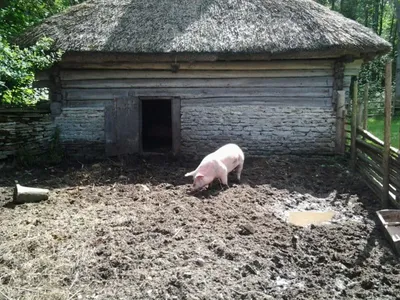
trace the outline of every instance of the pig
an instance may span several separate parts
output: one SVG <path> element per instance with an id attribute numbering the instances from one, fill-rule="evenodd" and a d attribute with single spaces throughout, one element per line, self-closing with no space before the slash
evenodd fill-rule
<path id="1" fill-rule="evenodd" d="M 224 185 L 228 186 L 228 174 L 236 168 L 237 179 L 240 181 L 241 174 L 244 162 L 244 153 L 238 145 L 231 143 L 223 146 L 214 152 L 209 154 L 205 157 L 203 159 L 198 167 L 193 171 L 185 174 L 185 177 L 193 176 L 194 179 L 192 187 L 192 191 L 195 191 L 203 188 L 203 187 L 207 188 L 212 181 L 217 177 Z"/>

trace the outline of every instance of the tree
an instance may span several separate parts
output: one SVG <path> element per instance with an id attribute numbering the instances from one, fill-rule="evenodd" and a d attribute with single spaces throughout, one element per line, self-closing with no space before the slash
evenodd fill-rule
<path id="1" fill-rule="evenodd" d="M 2 21 L 0 24 L 0 36 L 2 36 L 8 40 L 12 37 L 19 34 L 28 28 L 39 23 L 44 19 L 63 10 L 72 5 L 83 2 L 85 0 L 0 0 L 0 18 Z"/>
<path id="2" fill-rule="evenodd" d="M 62 51 L 52 52 L 48 52 L 52 44 L 52 40 L 47 38 L 43 38 L 34 45 L 28 48 L 22 49 L 16 46 L 10 46 L 6 40 L 0 38 L 0 105 L 5 106 L 25 106 L 35 104 L 41 97 L 40 90 L 34 90 L 32 86 L 34 79 L 34 72 L 40 70 L 48 68 L 62 57 Z"/>
<path id="3" fill-rule="evenodd" d="M 397 51 L 396 70 L 396 93 L 395 91 L 396 98 L 396 102 L 399 103 L 400 101 L 400 43 L 397 39 Z M 400 36 L 400 21 L 399 23 L 400 17 L 400 0 L 395 0 L 396 4 L 397 25 L 397 38 L 399 38 Z"/>

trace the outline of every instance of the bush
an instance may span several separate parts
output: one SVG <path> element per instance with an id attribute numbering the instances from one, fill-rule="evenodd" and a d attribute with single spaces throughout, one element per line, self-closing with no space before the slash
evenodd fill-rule
<path id="1" fill-rule="evenodd" d="M 35 72 L 41 70 L 49 68 L 56 62 L 60 60 L 62 55 L 62 51 L 51 52 L 50 48 L 53 42 L 50 38 L 42 38 L 34 45 L 28 48 L 21 49 L 17 46 L 13 46 L 0 36 L 0 105 L 8 107 L 17 107 L 30 106 L 41 100 L 46 99 L 46 93 L 39 89 L 33 89 L 34 76 Z"/>

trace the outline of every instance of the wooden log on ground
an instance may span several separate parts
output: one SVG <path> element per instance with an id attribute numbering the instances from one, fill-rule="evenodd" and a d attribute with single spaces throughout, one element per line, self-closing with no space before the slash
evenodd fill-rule
<path id="1" fill-rule="evenodd" d="M 382 164 L 383 168 L 383 184 L 382 207 L 387 209 L 389 201 L 389 171 L 390 143 L 391 121 L 391 111 L 392 89 L 392 78 L 391 61 L 389 60 L 386 65 L 385 74 L 385 104 L 384 127 L 384 147 Z"/>
<path id="2" fill-rule="evenodd" d="M 49 189 L 35 188 L 22 186 L 18 184 L 17 183 L 14 189 L 13 201 L 18 204 L 22 203 L 33 202 L 39 202 L 43 200 L 47 200 L 49 195 Z"/>

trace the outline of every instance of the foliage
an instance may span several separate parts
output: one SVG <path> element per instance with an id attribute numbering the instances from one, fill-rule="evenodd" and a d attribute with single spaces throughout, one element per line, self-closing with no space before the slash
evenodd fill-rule
<path id="1" fill-rule="evenodd" d="M 20 106 L 31 105 L 46 97 L 46 92 L 42 90 L 33 89 L 32 86 L 34 79 L 34 72 L 40 70 L 48 68 L 55 62 L 61 59 L 62 51 L 50 52 L 49 50 L 52 44 L 52 40 L 47 38 L 43 38 L 34 45 L 28 48 L 22 49 L 16 46 L 12 46 L 6 41 L 0 37 L 0 104 L 4 106 Z"/>
<path id="2" fill-rule="evenodd" d="M 396 31 L 398 19 L 396 13 L 395 1 L 387 0 L 317 0 L 317 2 L 343 14 L 344 16 L 352 19 L 370 28 L 383 38 L 390 42 L 393 46 L 393 50 L 390 54 L 377 58 L 373 61 L 363 64 L 359 77 L 359 97 L 362 97 L 364 90 L 364 84 L 369 81 L 369 93 L 371 102 L 378 101 L 383 101 L 385 78 L 385 68 L 386 62 L 390 59 L 392 60 L 393 78 L 393 83 L 396 79 L 396 69 L 397 47 L 399 38 Z"/>
<path id="3" fill-rule="evenodd" d="M 6 0 L 2 8 L 0 0 L 0 18 L 2 21 L 0 25 L 0 36 L 3 36 L 7 40 L 21 33 L 26 29 L 41 22 L 44 19 L 59 12 L 72 5 L 82 2 L 82 0 Z"/>
<path id="4" fill-rule="evenodd" d="M 369 118 L 368 121 L 368 131 L 369 131 L 377 137 L 382 140 L 383 140 L 384 136 L 384 119 L 381 115 L 380 117 L 373 118 Z M 392 117 L 391 126 L 391 145 L 397 148 L 399 147 L 399 132 L 400 120 L 400 116 L 394 116 Z"/>
<path id="5" fill-rule="evenodd" d="M 26 106 L 32 105 L 39 101 L 48 99 L 47 89 L 34 89 L 32 86 L 34 79 L 34 72 L 48 68 L 61 58 L 62 53 L 59 51 L 55 53 L 50 52 L 50 48 L 52 43 L 51 39 L 44 38 L 39 41 L 32 47 L 25 49 L 21 49 L 16 46 L 11 45 L 10 41 L 26 29 L 39 23 L 44 19 L 50 16 L 60 12 L 70 6 L 85 1 L 83 0 L 0 0 L 0 18 L 2 21 L 0 24 L 0 106 Z"/>

